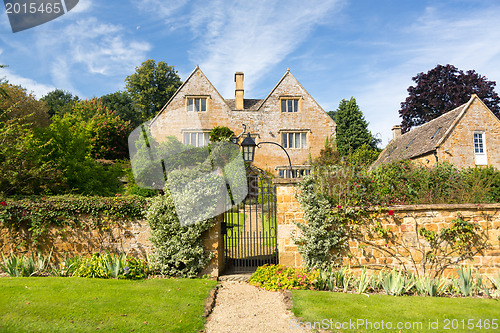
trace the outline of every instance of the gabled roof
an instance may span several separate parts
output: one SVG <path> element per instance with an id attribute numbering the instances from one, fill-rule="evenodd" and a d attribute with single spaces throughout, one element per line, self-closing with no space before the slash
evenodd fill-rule
<path id="1" fill-rule="evenodd" d="M 193 71 L 184 82 L 177 90 L 163 107 L 151 121 L 150 125 L 154 123 L 159 116 L 166 110 L 168 106 L 174 99 L 178 94 L 188 83 L 195 73 L 199 71 L 203 77 L 207 80 L 212 87 L 222 100 L 227 103 L 227 102 L 222 96 L 211 82 L 199 67 L 198 64 L 195 69 Z"/>
<path id="2" fill-rule="evenodd" d="M 477 98 L 484 105 L 480 99 L 474 93 L 468 102 L 416 128 L 415 128 L 391 141 L 388 145 L 382 152 L 377 160 L 372 164 L 372 169 L 382 164 L 390 163 L 399 160 L 410 159 L 433 152 L 442 145 L 472 103 Z"/>

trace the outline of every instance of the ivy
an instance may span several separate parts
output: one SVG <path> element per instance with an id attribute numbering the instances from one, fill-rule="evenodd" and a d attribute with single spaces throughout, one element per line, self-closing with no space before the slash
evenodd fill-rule
<path id="1" fill-rule="evenodd" d="M 67 227 L 96 229 L 111 221 L 140 219 L 144 217 L 143 211 L 146 206 L 146 199 L 134 196 L 126 197 L 108 197 L 68 195 L 60 196 L 36 196 L 5 199 L 1 200 L 0 211 L 0 224 L 14 231 L 25 229 L 29 231 L 31 241 L 35 246 L 41 237 L 45 235 L 50 227 Z"/>

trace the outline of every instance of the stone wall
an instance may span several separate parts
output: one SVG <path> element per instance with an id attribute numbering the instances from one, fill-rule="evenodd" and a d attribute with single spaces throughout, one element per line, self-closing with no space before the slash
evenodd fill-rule
<path id="1" fill-rule="evenodd" d="M 369 269 L 378 270 L 384 268 L 399 268 L 403 264 L 408 268 L 412 268 L 412 258 L 418 262 L 422 257 L 419 246 L 425 246 L 425 242 L 421 237 L 417 237 L 416 228 L 424 227 L 428 230 L 437 231 L 449 226 L 459 213 L 467 220 L 475 221 L 486 231 L 489 241 L 490 247 L 481 254 L 475 256 L 473 261 L 464 262 L 475 267 L 480 273 L 495 274 L 500 273 L 500 204 L 486 204 L 482 205 L 462 204 L 460 205 L 421 205 L 388 207 L 394 212 L 393 216 L 387 213 L 373 213 L 372 217 L 381 223 L 382 227 L 390 229 L 397 240 L 397 245 L 386 248 L 382 239 L 373 239 L 369 241 L 376 246 L 369 246 L 365 243 L 351 240 L 349 244 L 353 258 L 344 260 L 344 264 L 354 268 L 363 266 Z M 296 179 L 281 179 L 276 182 L 277 188 L 277 216 L 278 228 L 279 262 L 287 266 L 298 267 L 302 266 L 302 259 L 297 247 L 293 242 L 291 234 L 300 232 L 294 222 L 305 223 L 304 213 L 297 200 Z M 445 274 L 453 273 L 453 269 L 448 269 Z M 417 265 L 420 271 L 422 265 Z"/>
<path id="2" fill-rule="evenodd" d="M 134 257 L 146 259 L 153 249 L 150 239 L 151 235 L 149 226 L 145 220 L 136 220 L 132 221 L 123 221 L 111 222 L 97 229 L 73 229 L 66 227 L 52 227 L 48 229 L 46 235 L 39 240 L 38 245 L 34 246 L 29 242 L 33 238 L 29 230 L 25 228 L 16 231 L 3 227 L 0 223 L 0 253 L 4 255 L 14 254 L 30 254 L 32 249 L 40 250 L 46 256 L 52 249 L 52 260 L 59 261 L 64 256 L 88 256 L 97 252 L 125 253 Z M 204 246 L 215 255 L 212 260 L 202 274 L 208 274 L 215 277 L 220 275 L 224 266 L 223 244 L 222 235 L 220 231 L 220 223 L 216 223 L 212 228 L 205 232 L 204 239 Z"/>

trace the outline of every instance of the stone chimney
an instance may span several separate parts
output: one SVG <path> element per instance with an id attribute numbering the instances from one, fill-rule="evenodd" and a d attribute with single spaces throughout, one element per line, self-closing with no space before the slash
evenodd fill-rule
<path id="1" fill-rule="evenodd" d="M 400 125 L 396 125 L 392 127 L 393 140 L 394 140 L 400 136 L 401 136 L 401 127 Z"/>
<path id="2" fill-rule="evenodd" d="M 243 82 L 244 76 L 243 72 L 236 72 L 235 75 L 236 88 L 235 91 L 235 105 L 237 110 L 243 110 L 244 108 L 244 95 Z"/>

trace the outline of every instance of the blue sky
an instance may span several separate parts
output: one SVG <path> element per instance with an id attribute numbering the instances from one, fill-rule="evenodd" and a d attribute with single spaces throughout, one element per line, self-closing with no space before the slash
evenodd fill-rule
<path id="1" fill-rule="evenodd" d="M 326 111 L 336 109 L 343 98 L 355 97 L 370 124 L 370 131 L 381 136 L 384 147 L 391 137 L 390 127 L 400 122 L 398 111 L 415 74 L 429 70 L 437 65 L 450 63 L 463 70 L 475 69 L 479 73 L 500 84 L 500 0 L 415 1 L 407 0 L 322 0 L 297 1 L 179 0 L 174 1 L 156 0 L 80 0 L 79 4 L 67 14 L 46 24 L 13 34 L 5 10 L 0 16 L 0 63 L 10 67 L 0 70 L 0 76 L 33 92 L 39 97 L 56 88 L 66 90 L 83 98 L 89 98 L 124 89 L 124 78 L 146 59 L 162 60 L 174 66 L 184 80 L 198 64 L 222 95 L 226 98 L 234 98 L 234 71 L 245 72 L 245 98 L 264 98 L 289 67 L 293 74 Z"/>

